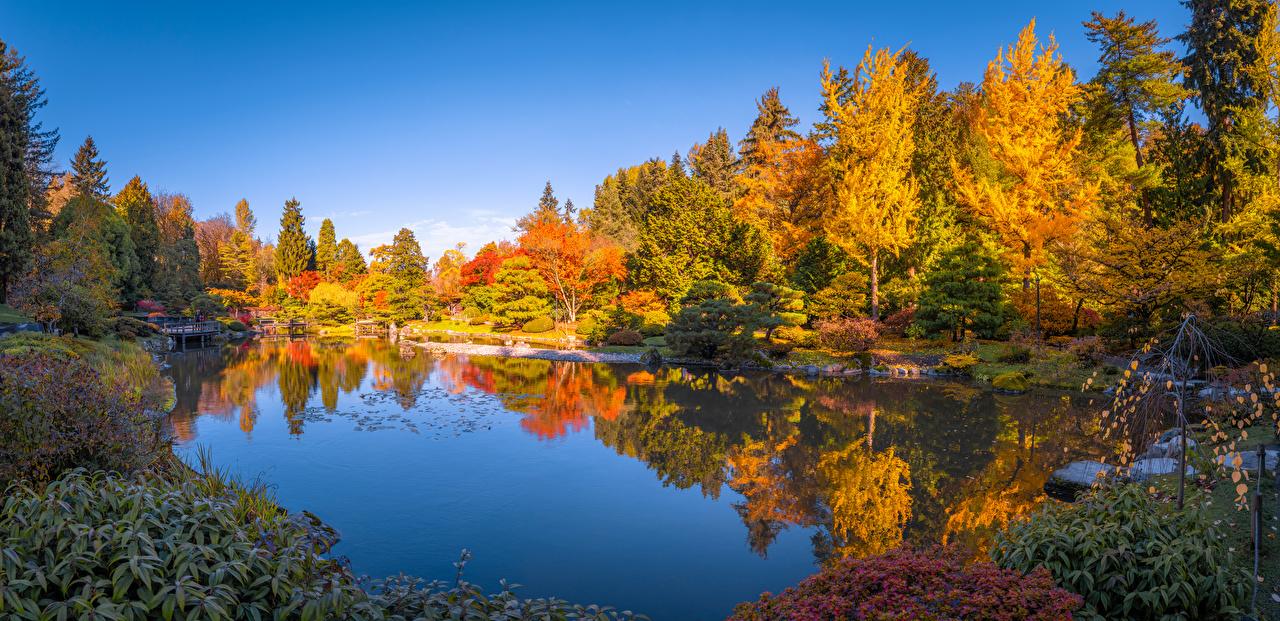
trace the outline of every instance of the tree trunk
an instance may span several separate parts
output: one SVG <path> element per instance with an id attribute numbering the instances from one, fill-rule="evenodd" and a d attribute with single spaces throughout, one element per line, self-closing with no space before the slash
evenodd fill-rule
<path id="1" fill-rule="evenodd" d="M 1080 298 L 1075 308 L 1073 316 L 1072 328 L 1071 330 L 1073 335 L 1078 334 L 1080 315 L 1084 301 L 1084 298 Z"/>
<path id="2" fill-rule="evenodd" d="M 871 319 L 879 321 L 878 277 L 878 254 L 872 251 L 870 266 L 870 301 Z"/>
<path id="3" fill-rule="evenodd" d="M 1025 291 L 1030 290 L 1031 286 L 1031 273 L 1030 269 L 1031 247 L 1029 244 L 1024 242 L 1023 253 L 1024 260 L 1027 266 L 1024 270 L 1024 273 L 1022 283 L 1022 289 Z"/>
<path id="4" fill-rule="evenodd" d="M 1043 340 L 1043 336 L 1041 318 L 1041 302 L 1040 279 L 1038 273 L 1035 278 L 1036 309 L 1035 324 L 1035 328 L 1037 341 Z"/>
<path id="5" fill-rule="evenodd" d="M 1125 102 L 1128 108 L 1128 118 L 1131 142 L 1135 151 L 1135 158 L 1137 167 L 1141 168 L 1144 164 L 1136 123 L 1136 116 L 1134 108 L 1129 102 Z M 1144 191 L 1138 191 L 1138 200 L 1143 212 L 1143 221 L 1146 226 L 1151 226 L 1153 221 L 1153 216 L 1149 200 L 1148 200 Z"/>
<path id="6" fill-rule="evenodd" d="M 1271 325 L 1276 327 L 1278 319 L 1278 311 L 1280 311 L 1280 276 L 1273 276 L 1273 283 L 1271 301 L 1271 311 L 1272 315 L 1271 320 Z"/>
<path id="7" fill-rule="evenodd" d="M 8 275 L 6 274 L 4 275 L 0 275 L 0 304 L 7 304 Z"/>

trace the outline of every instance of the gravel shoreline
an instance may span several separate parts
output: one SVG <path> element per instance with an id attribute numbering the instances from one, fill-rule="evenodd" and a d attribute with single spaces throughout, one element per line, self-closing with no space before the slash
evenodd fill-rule
<path id="1" fill-rule="evenodd" d="M 450 353 L 457 354 L 538 359 L 558 361 L 616 363 L 629 363 L 640 364 L 641 354 L 592 352 L 581 350 L 559 350 L 524 347 L 464 343 L 430 342 L 414 342 L 414 345 L 430 352 Z"/>

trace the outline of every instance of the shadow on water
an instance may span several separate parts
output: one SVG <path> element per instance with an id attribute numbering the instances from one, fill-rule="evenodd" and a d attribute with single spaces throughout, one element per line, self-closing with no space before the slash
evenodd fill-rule
<path id="1" fill-rule="evenodd" d="M 743 563 L 754 573 L 713 589 L 666 594 L 657 602 L 635 585 L 620 586 L 593 574 L 589 563 L 554 566 L 567 587 L 595 585 L 582 599 L 630 606 L 660 618 L 723 616 L 735 602 L 794 583 L 820 561 L 882 552 L 902 544 L 953 543 L 982 555 L 997 530 L 1043 501 L 1042 485 L 1052 468 L 1097 451 L 1085 396 L 1050 393 L 999 395 L 962 382 L 799 378 L 764 373 L 728 376 L 713 371 L 461 356 L 438 357 L 368 339 L 351 342 L 294 341 L 251 343 L 169 357 L 178 402 L 169 420 L 179 444 L 211 441 L 215 456 L 249 460 L 263 433 L 300 440 L 322 432 L 330 460 L 344 459 L 336 445 L 351 445 L 374 468 L 402 450 L 422 455 L 420 448 L 400 448 L 406 433 L 440 441 L 427 447 L 453 446 L 448 467 L 467 472 L 495 459 L 509 459 L 531 478 L 510 488 L 502 509 L 533 515 L 577 476 L 599 482 L 594 492 L 605 503 L 614 488 L 626 490 L 615 506 L 641 495 L 646 512 L 596 507 L 578 494 L 561 503 L 571 513 L 578 502 L 611 525 L 605 531 L 577 528 L 577 551 L 614 544 L 618 536 L 642 537 L 654 558 L 669 559 L 662 568 L 637 568 L 636 580 L 656 570 L 698 583 L 707 575 L 680 576 L 680 557 L 705 555 L 727 568 Z M 437 511 L 434 507 L 475 502 L 478 490 L 434 478 L 418 484 L 432 490 L 431 502 L 410 508 L 444 537 L 455 528 L 488 539 L 506 523 L 454 524 L 477 516 Z M 736 530 L 737 548 L 686 549 L 690 542 L 665 542 L 646 528 L 660 519 L 721 535 Z M 314 466 L 292 466 L 289 444 L 276 455 L 259 461 L 281 475 L 281 497 L 290 500 L 288 480 L 306 480 Z M 292 496 L 302 502 L 327 502 L 345 486 L 370 485 L 369 479 L 347 474 L 352 479 L 316 484 L 326 496 Z M 343 550 L 357 567 L 382 567 L 375 547 Z M 337 528 L 360 531 L 360 514 L 345 518 L 337 507 Z M 535 553 L 506 550 L 514 572 Z M 626 462 L 649 470 L 648 484 L 632 479 Z M 347 430 L 385 433 L 379 441 Z M 504 575 L 500 558 L 492 575 Z"/>

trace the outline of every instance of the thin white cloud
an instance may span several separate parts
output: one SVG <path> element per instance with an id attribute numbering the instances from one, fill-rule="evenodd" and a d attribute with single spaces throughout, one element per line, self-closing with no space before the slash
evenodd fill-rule
<path id="1" fill-rule="evenodd" d="M 457 224 L 439 219 L 429 218 L 401 225 L 413 231 L 424 253 L 433 261 L 446 250 L 453 248 L 459 242 L 464 242 L 466 255 L 471 256 L 488 242 L 513 238 L 512 229 L 515 223 L 515 218 L 497 215 L 497 213 L 477 210 L 469 212 L 469 217 L 466 224 Z M 353 236 L 349 239 L 357 244 L 367 258 L 369 249 L 382 244 L 389 244 L 401 226 L 395 229 Z"/>

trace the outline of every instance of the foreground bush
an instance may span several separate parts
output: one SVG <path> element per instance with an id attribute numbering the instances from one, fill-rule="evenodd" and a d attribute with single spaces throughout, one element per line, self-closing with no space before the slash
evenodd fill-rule
<path id="1" fill-rule="evenodd" d="M 960 554 L 945 550 L 932 554 L 900 549 L 883 555 L 861 559 L 845 559 L 778 595 L 764 594 L 759 601 L 739 604 L 730 619 L 735 621 L 822 620 L 838 619 L 859 620 L 942 620 L 1035 621 L 1068 620 L 1081 603 L 1080 597 L 1055 587 L 1047 571 L 1039 570 L 1026 574 L 1000 569 L 990 563 L 978 563 L 966 568 Z"/>
<path id="2" fill-rule="evenodd" d="M 318 557 L 317 542 L 305 525 L 285 520 L 247 522 L 239 518 L 230 498 L 212 496 L 193 482 L 167 483 L 157 479 L 132 479 L 115 475 L 77 471 L 53 482 L 40 492 L 23 486 L 5 500 L 0 516 L 0 601 L 0 616 L 7 618 L 226 619 L 331 618 L 356 602 L 360 594 L 336 563 Z"/>
<path id="3" fill-rule="evenodd" d="M 607 344 L 613 346 L 637 346 L 642 344 L 644 337 L 639 331 L 626 329 L 611 333 L 607 340 Z"/>
<path id="4" fill-rule="evenodd" d="M 492 595 L 467 582 L 433 583 L 402 577 L 376 583 L 368 594 L 342 565 L 321 555 L 335 542 L 332 532 L 310 516 L 290 516 L 271 506 L 271 499 L 218 476 L 178 475 L 176 483 L 153 476 L 134 478 L 76 470 L 38 491 L 28 487 L 14 488 L 0 510 L 0 618 L 60 619 L 276 619 L 427 620 L 464 619 L 482 621 L 630 619 L 633 615 L 595 606 L 580 606 L 553 599 L 520 599 L 509 588 Z"/>
<path id="5" fill-rule="evenodd" d="M 148 418 L 143 407 L 141 391 L 132 389 L 126 367 L 116 379 L 105 378 L 70 348 L 63 350 L 15 349 L 16 353 L 0 353 L 0 489 L 21 478 L 39 486 L 55 478 L 62 472 L 79 467 L 128 473 L 149 463 L 157 449 L 156 427 Z"/>
<path id="6" fill-rule="evenodd" d="M 1076 616 L 1083 619 L 1237 619 L 1248 595 L 1247 577 L 1234 570 L 1220 532 L 1193 508 L 1180 512 L 1153 499 L 1137 485 L 1101 487 L 1074 504 L 1051 504 L 997 536 L 993 557 L 1000 566 L 1021 571 L 1044 567 L 1061 586 L 1085 597 L 1085 608 Z"/>

